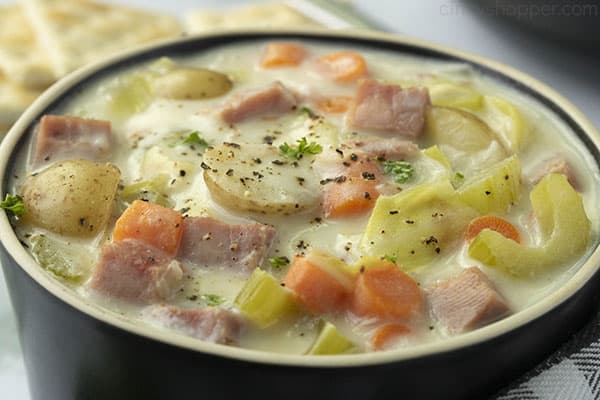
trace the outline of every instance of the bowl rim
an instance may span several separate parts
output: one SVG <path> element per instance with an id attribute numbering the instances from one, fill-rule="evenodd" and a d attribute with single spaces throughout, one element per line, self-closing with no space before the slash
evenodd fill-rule
<path id="1" fill-rule="evenodd" d="M 137 336 L 183 349 L 242 361 L 284 366 L 329 368 L 354 367 L 401 362 L 460 350 L 487 342 L 507 334 L 548 313 L 575 295 L 600 269 L 600 245 L 593 249 L 587 259 L 564 285 L 527 308 L 492 324 L 467 333 L 435 342 L 381 352 L 340 355 L 313 356 L 275 353 L 210 343 L 150 326 L 143 326 L 83 298 L 41 269 L 19 241 L 5 212 L 0 214 L 0 242 L 6 251 L 26 274 L 38 284 L 67 305 L 92 318 Z M 179 45 L 214 39 L 222 40 L 209 48 L 237 41 L 280 39 L 284 37 L 295 37 L 299 39 L 316 39 L 354 41 L 376 48 L 376 44 L 406 46 L 465 62 L 484 69 L 484 74 L 510 80 L 515 85 L 548 101 L 546 105 L 563 120 L 568 117 L 583 132 L 577 136 L 588 150 L 600 151 L 600 134 L 586 117 L 569 101 L 549 86 L 512 67 L 471 53 L 424 41 L 387 33 L 351 30 L 337 31 L 314 29 L 287 29 L 283 30 L 242 29 L 195 35 L 157 42 L 121 52 L 98 62 L 83 67 L 63 78 L 48 89 L 26 110 L 12 127 L 0 144 L 0 188 L 5 189 L 5 177 L 13 151 L 41 112 L 51 106 L 70 90 L 87 79 L 93 80 L 126 62 L 138 63 L 143 56 L 160 51 L 166 52 Z M 201 53 L 206 47 L 201 47 L 196 50 Z"/>

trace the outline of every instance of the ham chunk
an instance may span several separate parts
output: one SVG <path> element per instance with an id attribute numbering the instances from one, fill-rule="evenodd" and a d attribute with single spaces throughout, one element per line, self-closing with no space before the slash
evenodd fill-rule
<path id="1" fill-rule="evenodd" d="M 37 128 L 35 143 L 32 155 L 32 165 L 36 167 L 47 162 L 52 162 L 67 158 L 82 158 L 96 161 L 101 160 L 110 155 L 112 144 L 111 122 L 102 120 L 86 119 L 70 116 L 44 115 Z"/>
<path id="2" fill-rule="evenodd" d="M 535 185 L 545 176 L 552 173 L 563 174 L 568 180 L 571 185 L 576 189 L 578 188 L 578 183 L 572 168 L 566 159 L 562 155 L 558 155 L 543 161 L 535 168 L 530 180 L 531 184 Z"/>
<path id="3" fill-rule="evenodd" d="M 403 160 L 411 157 L 418 153 L 419 149 L 418 145 L 410 141 L 396 138 L 365 138 L 363 139 L 355 139 L 344 143 L 344 147 L 355 149 L 367 154 L 371 157 L 380 160 Z"/>
<path id="4" fill-rule="evenodd" d="M 476 267 L 470 267 L 457 276 L 439 284 L 429 292 L 429 301 L 433 316 L 453 334 L 479 327 L 500 318 L 509 312 L 509 308 L 502 296 L 498 293 L 483 272 Z"/>
<path id="5" fill-rule="evenodd" d="M 170 255 L 154 247 L 136 239 L 124 239 L 124 240 L 107 244 L 102 248 L 99 260 L 89 285 L 92 290 L 115 298 L 138 303 L 152 303 L 167 300 L 183 287 L 183 269 L 179 262 Z"/>
<path id="6" fill-rule="evenodd" d="M 221 117 L 223 121 L 229 124 L 233 124 L 255 117 L 265 115 L 274 115 L 287 113 L 297 108 L 298 100 L 293 92 L 285 87 L 279 82 L 275 82 L 266 87 L 239 94 L 230 99 L 225 105 L 221 111 Z"/>
<path id="7" fill-rule="evenodd" d="M 153 323 L 164 327 L 178 331 L 186 335 L 210 342 L 222 344 L 230 344 L 236 342 L 244 326 L 244 320 L 237 314 L 232 311 L 214 307 L 200 308 L 182 308 L 173 306 L 155 305 L 147 308 L 143 310 L 142 315 Z"/>
<path id="8" fill-rule="evenodd" d="M 261 264 L 271 245 L 275 235 L 275 230 L 272 226 L 255 223 L 250 224 L 230 225 L 211 218 L 199 217 L 189 217 L 184 219 L 183 232 L 178 258 L 191 264 L 205 266 L 218 266 L 240 268 L 247 273 Z"/>
<path id="9" fill-rule="evenodd" d="M 384 84 L 372 79 L 367 79 L 360 82 L 357 86 L 355 96 L 347 115 L 348 125 L 352 128 L 391 132 L 414 138 L 420 136 L 423 130 L 426 110 L 430 102 L 428 91 L 424 88 L 402 88 L 398 85 Z"/>

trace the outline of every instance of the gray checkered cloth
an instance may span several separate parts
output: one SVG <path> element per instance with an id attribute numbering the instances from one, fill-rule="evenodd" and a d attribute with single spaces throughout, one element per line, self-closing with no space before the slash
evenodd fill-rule
<path id="1" fill-rule="evenodd" d="M 566 343 L 549 357 L 508 387 L 504 389 L 493 398 L 497 400 L 595 400 L 600 399 L 600 310 L 592 319 Z"/>

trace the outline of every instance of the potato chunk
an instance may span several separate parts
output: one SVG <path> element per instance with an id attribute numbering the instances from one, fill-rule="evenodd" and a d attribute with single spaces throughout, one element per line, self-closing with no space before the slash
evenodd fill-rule
<path id="1" fill-rule="evenodd" d="M 207 69 L 201 68 L 181 68 L 175 68 L 156 78 L 153 82 L 153 87 L 156 94 L 165 98 L 181 100 L 192 100 L 212 98 L 220 96 L 228 92 L 232 87 L 232 82 L 227 76 L 221 73 Z"/>
<path id="2" fill-rule="evenodd" d="M 305 157 L 299 160 L 285 159 L 274 146 L 258 144 L 226 144 L 207 150 L 204 155 L 204 178 L 207 186 L 215 201 L 224 206 L 232 209 L 270 214 L 290 214 L 314 208 L 318 205 L 320 197 L 320 189 L 319 180 L 313 170 L 311 164 L 312 157 Z"/>
<path id="3" fill-rule="evenodd" d="M 98 163 L 80 159 L 57 163 L 37 174 L 30 176 L 23 187 L 23 197 L 26 207 L 25 220 L 30 223 L 56 233 L 73 236 L 88 237 L 95 235 L 103 229 L 109 219 L 112 205 L 120 178 L 120 170 L 110 163 Z"/>

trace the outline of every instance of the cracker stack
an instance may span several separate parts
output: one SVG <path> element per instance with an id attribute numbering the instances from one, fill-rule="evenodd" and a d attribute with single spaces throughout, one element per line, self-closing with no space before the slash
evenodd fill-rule
<path id="1" fill-rule="evenodd" d="M 199 33 L 225 29 L 246 28 L 258 28 L 267 29 L 288 28 L 311 27 L 323 27 L 314 20 L 300 13 L 291 7 L 283 3 L 264 3 L 264 4 L 244 6 L 230 9 L 210 10 L 196 10 L 186 13 L 184 20 L 186 31 L 190 33 Z"/>
<path id="2" fill-rule="evenodd" d="M 18 4 L 0 6 L 0 139 L 32 101 L 45 89 L 57 80 L 75 69 L 116 52 L 127 49 L 136 45 L 162 39 L 176 37 L 182 33 L 183 27 L 174 16 L 156 13 L 88 0 L 18 0 Z M 232 28 L 258 27 L 263 28 L 292 27 L 314 27 L 320 25 L 283 3 L 264 3 L 258 5 L 216 10 L 196 10 L 187 12 L 184 18 L 186 31 L 190 33 L 214 31 Z"/>
<path id="3" fill-rule="evenodd" d="M 148 12 L 116 5 L 98 3 L 87 0 L 20 0 L 18 4 L 0 7 L 0 138 L 28 105 L 46 88 L 63 76 L 79 67 L 114 53 L 139 44 L 180 35 L 183 32 L 178 20 L 173 16 Z"/>

